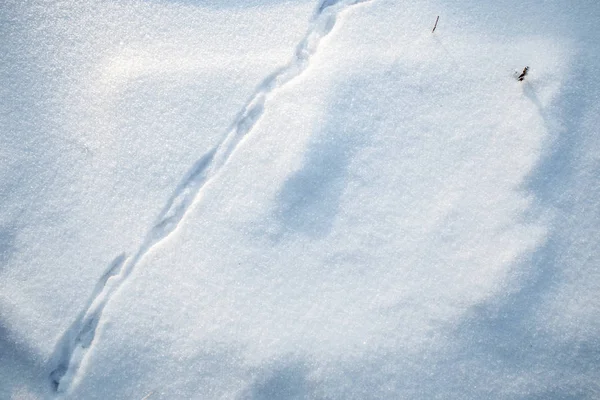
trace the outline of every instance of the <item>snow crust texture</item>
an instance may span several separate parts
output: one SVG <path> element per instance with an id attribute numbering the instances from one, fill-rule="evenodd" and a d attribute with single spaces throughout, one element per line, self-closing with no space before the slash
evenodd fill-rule
<path id="1" fill-rule="evenodd" d="M 0 399 L 485 399 L 600 399 L 600 249 L 599 244 L 600 98 L 600 38 L 594 26 L 600 16 L 597 2 L 552 0 L 541 6 L 524 2 L 343 0 L 301 1 L 159 1 L 147 2 L 5 2 L 0 5 L 0 155 Z M 526 65 L 530 68 L 522 83 L 516 78 Z"/>

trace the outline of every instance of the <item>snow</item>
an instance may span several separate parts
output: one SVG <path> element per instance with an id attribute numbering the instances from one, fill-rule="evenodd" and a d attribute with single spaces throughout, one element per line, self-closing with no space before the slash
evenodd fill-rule
<path id="1" fill-rule="evenodd" d="M 5 2 L 1 7 L 0 119 L 2 150 L 0 164 L 0 398 L 130 399 L 215 398 L 272 399 L 321 398 L 591 399 L 600 397 L 600 249 L 598 244 L 600 183 L 599 97 L 600 39 L 594 28 L 600 9 L 595 2 L 548 1 L 541 5 L 506 0 L 490 4 L 473 1 L 335 1 L 161 2 Z M 527 65 L 531 68 L 523 83 L 513 76 Z"/>

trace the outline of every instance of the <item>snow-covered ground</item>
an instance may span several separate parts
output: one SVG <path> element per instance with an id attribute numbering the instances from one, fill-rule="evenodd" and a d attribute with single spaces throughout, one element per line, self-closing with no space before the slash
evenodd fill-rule
<path id="1" fill-rule="evenodd" d="M 62 2 L 6 0 L 0 8 L 0 399 L 600 399 L 600 48 L 600 3 L 593 1 L 363 0 L 183 0 Z M 530 66 L 523 83 L 514 75 Z"/>

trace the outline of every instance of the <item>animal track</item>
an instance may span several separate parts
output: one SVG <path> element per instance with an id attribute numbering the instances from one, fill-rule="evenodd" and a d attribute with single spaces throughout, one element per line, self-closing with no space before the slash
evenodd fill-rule
<path id="1" fill-rule="evenodd" d="M 316 52 L 320 42 L 334 27 L 337 15 L 349 7 L 373 0 L 323 0 L 319 6 L 308 31 L 297 47 L 294 57 L 288 65 L 279 69 L 265 79 L 241 111 L 221 142 L 196 162 L 175 190 L 133 257 L 128 259 L 122 254 L 115 259 L 98 282 L 86 306 L 59 342 L 51 360 L 50 379 L 55 392 L 63 392 L 68 390 L 76 377 L 82 360 L 92 346 L 105 306 L 119 289 L 143 257 L 162 241 L 175 231 L 191 206 L 198 198 L 202 191 L 220 172 L 245 136 L 252 130 L 263 114 L 266 101 L 275 95 L 277 90 L 299 75 L 308 67 L 311 56 Z"/>
<path id="2" fill-rule="evenodd" d="M 59 342 L 51 360 L 55 367 L 50 374 L 51 383 L 56 390 L 68 370 L 77 370 L 78 364 L 73 357 L 74 352 L 78 347 L 87 348 L 91 345 L 102 309 L 94 306 L 103 293 L 109 280 L 120 273 L 125 261 L 125 254 L 121 254 L 113 260 L 108 269 L 98 281 L 86 306 L 74 322 L 67 330 Z"/>

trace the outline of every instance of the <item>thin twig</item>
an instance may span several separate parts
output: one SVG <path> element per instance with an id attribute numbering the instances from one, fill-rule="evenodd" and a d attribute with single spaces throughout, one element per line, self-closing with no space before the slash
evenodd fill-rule
<path id="1" fill-rule="evenodd" d="M 142 399 L 140 400 L 146 400 L 155 392 L 153 391 L 152 391 L 149 393 Z"/>
<path id="2" fill-rule="evenodd" d="M 439 16 L 437 16 L 435 24 L 433 28 L 432 33 L 434 32 L 437 26 L 439 20 Z"/>

